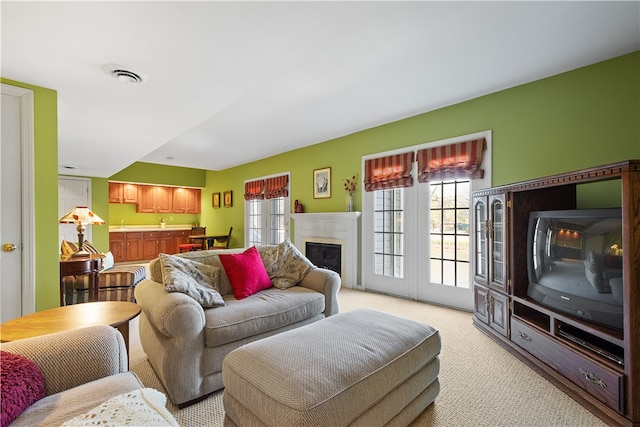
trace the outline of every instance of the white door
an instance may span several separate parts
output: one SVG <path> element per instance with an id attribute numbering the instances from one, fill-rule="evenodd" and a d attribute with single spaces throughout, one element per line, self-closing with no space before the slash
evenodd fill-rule
<path id="1" fill-rule="evenodd" d="M 1 323 L 35 311 L 35 258 L 33 200 L 33 91 L 2 84 L 1 118 L 0 181 L 0 241 L 1 247 L 0 255 Z"/>
<path id="2" fill-rule="evenodd" d="M 90 206 L 90 178 L 63 177 L 59 177 L 58 194 L 58 217 L 60 218 L 76 206 Z M 78 238 L 77 225 L 73 224 L 59 224 L 59 244 L 64 240 L 72 242 L 78 242 Z M 84 238 L 87 242 L 92 242 L 91 238 L 92 226 L 87 226 Z"/>

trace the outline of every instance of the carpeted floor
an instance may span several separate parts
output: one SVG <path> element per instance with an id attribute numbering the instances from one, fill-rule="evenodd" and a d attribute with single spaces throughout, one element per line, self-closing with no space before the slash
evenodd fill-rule
<path id="1" fill-rule="evenodd" d="M 428 407 L 410 426 L 605 426 L 607 425 L 471 325 L 473 314 L 446 308 L 373 293 L 342 289 L 339 295 L 340 308 L 342 312 L 362 308 L 369 308 L 416 320 L 436 327 L 440 332 L 442 341 L 440 382 L 441 391 L 434 404 Z M 168 407 L 182 426 L 222 426 L 224 415 L 222 403 L 222 390 L 201 402 L 181 410 L 169 402 Z M 131 324 L 130 339 L 130 369 L 135 372 L 146 386 L 164 390 L 149 364 L 139 342 L 136 320 Z"/>

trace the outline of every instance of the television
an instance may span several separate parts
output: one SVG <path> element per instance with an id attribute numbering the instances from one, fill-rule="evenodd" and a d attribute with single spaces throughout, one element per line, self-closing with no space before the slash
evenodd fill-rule
<path id="1" fill-rule="evenodd" d="M 541 305 L 585 321 L 619 330 L 623 330 L 623 258 L 621 209 L 598 209 L 543 211 L 535 211 L 530 213 L 527 238 L 528 296 Z"/>

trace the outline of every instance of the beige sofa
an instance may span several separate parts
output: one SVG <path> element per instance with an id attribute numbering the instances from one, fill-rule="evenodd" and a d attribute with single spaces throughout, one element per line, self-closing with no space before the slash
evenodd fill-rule
<path id="1" fill-rule="evenodd" d="M 114 328 L 107 326 L 96 326 L 81 329 L 62 332 L 4 343 L 0 346 L 3 351 L 24 356 L 35 363 L 43 375 L 46 396 L 32 404 L 12 422 L 10 426 L 57 426 L 74 418 L 88 413 L 111 399 L 124 394 L 140 392 L 146 390 L 135 374 L 127 371 L 128 365 L 127 353 L 122 335 Z M 148 423 L 150 425 L 177 425 L 174 419 L 164 407 L 149 410 L 160 417 Z M 160 395 L 163 402 L 167 399 L 156 390 L 150 390 Z"/>
<path id="2" fill-rule="evenodd" d="M 235 298 L 229 280 L 219 259 L 219 254 L 240 253 L 245 249 L 231 249 L 188 252 L 176 255 L 205 264 L 221 267 L 219 288 L 226 305 L 222 307 L 204 308 L 192 298 L 180 292 L 167 292 L 162 283 L 162 272 L 156 259 L 150 265 L 150 278 L 141 282 L 135 290 L 136 301 L 143 307 L 139 323 L 141 343 L 149 361 L 173 402 L 182 407 L 195 402 L 212 392 L 223 388 L 222 375 L 222 363 L 225 356 L 234 349 L 253 341 L 299 327 L 338 313 L 337 295 L 341 281 L 340 276 L 333 271 L 317 268 L 310 270 L 297 285 L 285 290 L 270 288 L 240 300 Z"/>

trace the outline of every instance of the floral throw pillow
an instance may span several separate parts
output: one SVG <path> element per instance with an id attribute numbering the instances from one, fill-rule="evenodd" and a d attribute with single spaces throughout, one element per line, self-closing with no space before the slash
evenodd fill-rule
<path id="1" fill-rule="evenodd" d="M 317 267 L 299 251 L 289 240 L 287 240 L 276 246 L 270 246 L 263 249 L 260 254 L 268 274 L 274 287 L 281 289 L 286 289 L 296 285 L 303 279 L 308 272 Z"/>
<path id="2" fill-rule="evenodd" d="M 185 294 L 196 300 L 205 308 L 220 307 L 226 305 L 219 291 L 220 268 L 200 263 L 176 256 L 164 254 L 160 254 L 159 259 L 162 272 L 162 279 L 165 289 L 169 292 L 180 292 Z"/>

